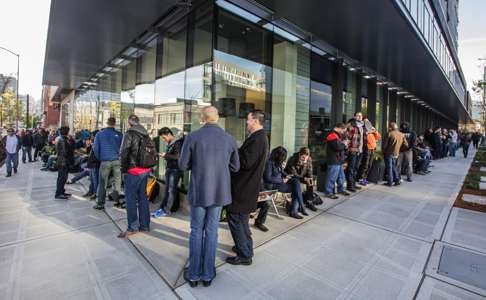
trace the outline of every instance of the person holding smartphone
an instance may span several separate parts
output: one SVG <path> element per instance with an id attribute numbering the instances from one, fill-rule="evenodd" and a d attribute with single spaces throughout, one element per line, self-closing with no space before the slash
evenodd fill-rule
<path id="1" fill-rule="evenodd" d="M 313 189 L 314 184 L 313 179 L 312 159 L 311 157 L 309 148 L 303 146 L 299 151 L 295 153 L 288 159 L 285 170 L 286 173 L 296 178 L 302 183 L 306 185 L 306 188 L 304 202 L 306 207 L 315 212 L 317 209 L 312 201 Z"/>

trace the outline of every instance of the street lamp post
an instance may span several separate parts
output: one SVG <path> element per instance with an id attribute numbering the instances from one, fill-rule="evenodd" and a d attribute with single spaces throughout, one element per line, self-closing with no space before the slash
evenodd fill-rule
<path id="1" fill-rule="evenodd" d="M 6 48 L 0 46 L 0 49 L 4 50 L 17 57 L 17 71 L 16 90 L 16 128 L 18 131 L 19 112 L 19 70 L 20 54 L 18 54 Z"/>

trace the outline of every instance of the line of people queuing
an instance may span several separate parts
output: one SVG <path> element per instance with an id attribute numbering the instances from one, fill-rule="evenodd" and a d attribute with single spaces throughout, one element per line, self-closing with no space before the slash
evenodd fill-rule
<path id="1" fill-rule="evenodd" d="M 178 185 L 185 171 L 191 171 L 187 197 L 190 208 L 189 263 L 183 275 L 192 288 L 202 281 L 203 286 L 210 286 L 215 274 L 215 261 L 219 223 L 223 206 L 227 211 L 227 220 L 235 245 L 232 251 L 236 254 L 225 259 L 228 263 L 236 265 L 252 265 L 253 243 L 249 224 L 250 214 L 260 209 L 254 221 L 255 227 L 263 231 L 269 230 L 265 225 L 269 207 L 268 201 L 259 202 L 258 197 L 262 191 L 274 190 L 292 195 L 286 210 L 289 216 L 298 219 L 308 215 L 307 209 L 315 211 L 313 165 L 309 149 L 304 147 L 287 159 L 288 153 L 282 145 L 269 151 L 268 139 L 264 129 L 265 115 L 259 110 L 248 114 L 246 124 L 248 135 L 241 147 L 237 147 L 236 140 L 218 125 L 219 115 L 216 107 L 208 106 L 201 110 L 202 127 L 179 140 L 167 126 L 159 130 L 159 136 L 167 145 L 166 152 L 159 152 L 158 143 L 152 140 L 136 115 L 128 116 L 128 131 L 124 134 L 115 129 L 116 119 L 109 118 L 104 129 L 91 133 L 84 131 L 70 137 L 68 126 L 48 134 L 43 130 L 38 130 L 42 137 L 42 143 L 32 143 L 45 162 L 47 170 L 55 166 L 58 173 L 56 199 L 69 199 L 64 186 L 86 176 L 90 177 L 90 188 L 85 197 L 97 200 L 94 209 L 104 210 L 109 185 L 113 192 L 107 197 L 127 210 L 127 229 L 118 236 L 124 239 L 136 233 L 150 230 L 150 215 L 155 218 L 169 216 L 178 192 Z M 348 196 L 370 183 L 385 180 L 386 186 L 401 185 L 403 173 L 408 181 L 412 181 L 412 173 L 427 175 L 431 159 L 436 159 L 448 154 L 454 157 L 457 143 L 467 149 L 474 135 L 452 131 L 446 132 L 438 129 L 418 138 L 407 123 L 390 123 L 387 134 L 381 146 L 384 160 L 384 178 L 373 179 L 377 146 L 382 137 L 370 121 L 358 112 L 346 123 L 337 123 L 323 141 L 326 146 L 326 160 L 327 172 L 323 191 L 326 197 L 337 199 L 339 195 Z M 166 161 L 165 184 L 165 195 L 158 209 L 150 214 L 146 190 L 148 177 L 157 160 L 156 155 Z M 15 155 L 23 145 L 21 137 L 9 128 L 8 135 L 2 141 L 10 163 L 14 161 Z M 68 181 L 68 174 L 77 164 L 82 172 Z M 17 172 L 17 164 L 10 167 L 7 163 L 7 176 L 12 168 Z M 121 190 L 123 180 L 124 197 Z M 446 142 L 448 152 L 443 148 Z"/>

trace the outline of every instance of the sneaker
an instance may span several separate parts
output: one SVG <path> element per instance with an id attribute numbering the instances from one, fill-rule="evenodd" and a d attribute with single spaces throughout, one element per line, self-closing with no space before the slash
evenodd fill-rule
<path id="1" fill-rule="evenodd" d="M 87 193 L 82 196 L 82 197 L 86 198 L 90 198 L 93 194 L 94 193 L 87 192 Z"/>
<path id="2" fill-rule="evenodd" d="M 412 182 L 412 179 L 411 178 L 407 178 L 406 181 L 408 182 Z"/>
<path id="3" fill-rule="evenodd" d="M 103 205 L 102 205 L 97 204 L 93 206 L 93 209 L 100 210 L 104 210 L 105 209 Z"/>
<path id="4" fill-rule="evenodd" d="M 167 216 L 167 215 L 164 210 L 159 208 L 160 209 L 158 209 L 151 214 L 151 216 L 155 218 L 159 218 Z"/>
<path id="5" fill-rule="evenodd" d="M 329 195 L 325 195 L 325 197 L 332 199 L 338 199 L 339 197 L 337 195 L 333 194 Z"/>
<path id="6" fill-rule="evenodd" d="M 70 180 L 68 180 L 67 179 L 66 184 L 70 185 L 74 183 Z"/>
<path id="7" fill-rule="evenodd" d="M 345 196 L 350 196 L 351 194 L 345 191 L 339 193 L 342 195 Z"/>
<path id="8" fill-rule="evenodd" d="M 270 230 L 263 224 L 257 223 L 256 224 L 255 222 L 254 226 L 263 232 L 266 232 Z"/>

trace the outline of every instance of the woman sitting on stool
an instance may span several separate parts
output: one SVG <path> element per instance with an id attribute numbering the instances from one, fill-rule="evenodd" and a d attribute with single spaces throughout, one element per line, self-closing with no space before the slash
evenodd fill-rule
<path id="1" fill-rule="evenodd" d="M 301 219 L 303 218 L 298 212 L 302 213 L 302 215 L 307 216 L 308 215 L 304 207 L 303 198 L 300 180 L 298 178 L 291 176 L 284 172 L 283 165 L 287 157 L 287 151 L 284 147 L 280 146 L 272 150 L 269 158 L 266 163 L 263 178 L 265 190 L 277 190 L 283 193 L 291 193 L 292 201 L 289 209 L 287 209 L 287 213 L 292 217 L 297 219 Z"/>

